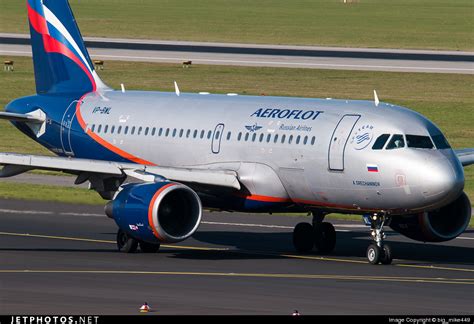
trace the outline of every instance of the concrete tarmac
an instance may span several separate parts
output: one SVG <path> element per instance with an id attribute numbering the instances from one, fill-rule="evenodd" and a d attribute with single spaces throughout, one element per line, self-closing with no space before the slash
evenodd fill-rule
<path id="1" fill-rule="evenodd" d="M 164 244 L 158 254 L 133 253 L 125 254 L 117 252 L 115 243 L 116 227 L 114 222 L 103 215 L 102 207 L 0 199 L 0 314 L 138 314 L 141 303 L 148 302 L 154 311 L 149 315 L 182 314 L 265 314 L 290 315 L 295 308 L 302 314 L 472 314 L 472 304 L 474 300 L 474 232 L 469 230 L 457 239 L 441 244 L 421 243 L 415 242 L 389 231 L 388 240 L 393 248 L 395 259 L 392 266 L 374 266 L 367 264 L 365 253 L 368 243 L 368 230 L 362 223 L 334 222 L 339 235 L 336 251 L 330 255 L 299 254 L 294 251 L 291 241 L 293 225 L 307 218 L 233 213 L 205 213 L 200 227 L 193 237 L 176 245 Z"/>
<path id="2" fill-rule="evenodd" d="M 180 64 L 185 61 L 190 61 L 194 64 L 281 67 L 323 69 L 386 71 L 474 74 L 474 54 L 470 52 L 379 49 L 323 47 L 311 46 L 297 46 L 214 43 L 117 39 L 86 37 L 85 41 L 92 59 L 109 60 L 174 63 Z M 29 36 L 21 34 L 0 34 L 0 55 L 11 56 L 31 56 L 31 48 L 29 44 Z"/>

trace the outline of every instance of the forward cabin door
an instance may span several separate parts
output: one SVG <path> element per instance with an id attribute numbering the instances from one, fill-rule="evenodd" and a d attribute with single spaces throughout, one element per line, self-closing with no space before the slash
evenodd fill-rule
<path id="1" fill-rule="evenodd" d="M 344 154 L 347 142 L 352 131 L 355 125 L 361 116 L 359 115 L 344 115 L 338 123 L 334 131 L 329 145 L 328 160 L 329 170 L 334 171 L 344 171 Z"/>

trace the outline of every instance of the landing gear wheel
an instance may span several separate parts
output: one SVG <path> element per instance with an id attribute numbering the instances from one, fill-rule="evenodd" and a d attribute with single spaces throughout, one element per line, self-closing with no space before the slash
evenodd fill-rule
<path id="1" fill-rule="evenodd" d="M 315 246 L 317 250 L 321 253 L 329 253 L 333 251 L 335 247 L 336 243 L 336 232 L 334 227 L 331 223 L 323 222 L 318 227 L 315 231 Z"/>
<path id="2" fill-rule="evenodd" d="M 293 242 L 295 249 L 299 252 L 305 252 L 303 253 L 309 252 L 313 248 L 314 242 L 314 230 L 312 225 L 308 223 L 300 223 L 295 226 L 293 233 Z"/>
<path id="3" fill-rule="evenodd" d="M 383 247 L 383 254 L 380 260 L 381 264 L 387 265 L 391 264 L 393 259 L 392 256 L 391 246 L 385 244 Z"/>
<path id="4" fill-rule="evenodd" d="M 367 250 L 367 258 L 370 263 L 375 265 L 379 263 L 381 259 L 382 255 L 382 251 L 381 251 L 380 247 L 375 244 L 370 244 Z"/>
<path id="5" fill-rule="evenodd" d="M 117 234 L 117 245 L 118 249 L 120 252 L 129 253 L 134 253 L 137 249 L 138 245 L 138 241 L 131 237 L 125 232 L 119 229 L 118 233 Z"/>
<path id="6" fill-rule="evenodd" d="M 139 242 L 139 243 L 141 251 L 144 253 L 156 253 L 158 252 L 160 248 L 160 244 L 154 244 L 142 241 Z"/>

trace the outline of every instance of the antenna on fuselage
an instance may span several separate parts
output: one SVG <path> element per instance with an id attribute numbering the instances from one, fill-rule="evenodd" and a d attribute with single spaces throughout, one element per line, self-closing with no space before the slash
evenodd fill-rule
<path id="1" fill-rule="evenodd" d="M 376 108 L 379 104 L 379 100 L 376 90 L 372 91 L 374 92 L 374 101 Z"/>
<path id="2" fill-rule="evenodd" d="M 178 85 L 176 81 L 174 81 L 175 91 L 176 95 L 179 96 L 180 96 L 180 91 Z"/>

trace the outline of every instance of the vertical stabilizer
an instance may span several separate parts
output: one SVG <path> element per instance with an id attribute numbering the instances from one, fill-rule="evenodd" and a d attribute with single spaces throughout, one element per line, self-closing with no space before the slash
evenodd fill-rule
<path id="1" fill-rule="evenodd" d="M 27 5 L 30 28 L 37 93 L 41 94 L 66 93 L 82 94 L 98 90 L 107 90 L 108 88 L 98 77 L 85 46 L 69 4 L 67 0 L 27 0 Z"/>

